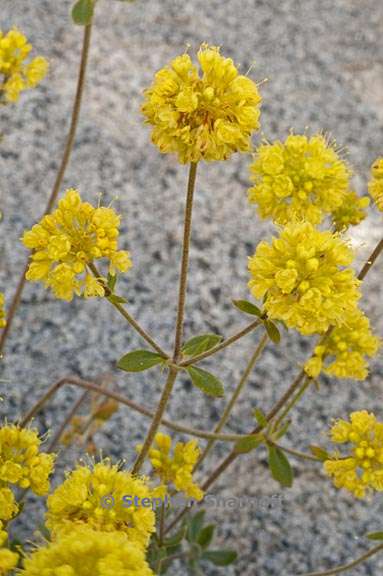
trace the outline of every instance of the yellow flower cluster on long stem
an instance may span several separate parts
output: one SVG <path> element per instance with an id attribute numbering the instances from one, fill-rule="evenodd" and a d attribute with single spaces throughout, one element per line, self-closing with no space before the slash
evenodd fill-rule
<path id="1" fill-rule="evenodd" d="M 177 153 L 180 163 L 197 162 L 201 160 L 211 161 L 228 159 L 233 152 L 245 152 L 251 150 L 251 133 L 259 129 L 260 104 L 261 100 L 256 84 L 246 76 L 240 75 L 232 60 L 221 55 L 219 48 L 202 45 L 198 53 L 198 59 L 202 73 L 201 78 L 188 53 L 176 58 L 166 67 L 157 72 L 152 86 L 145 91 L 145 102 L 141 108 L 147 123 L 153 125 L 152 140 L 162 153 Z"/>
<path id="2" fill-rule="evenodd" d="M 95 261 L 103 258 L 109 260 L 109 274 L 115 275 L 117 271 L 126 272 L 132 266 L 129 253 L 118 249 L 118 241 L 120 218 L 112 208 L 100 207 L 95 208 L 90 204 L 82 201 L 76 189 L 69 189 L 55 211 L 51 214 L 44 216 L 40 223 L 35 225 L 23 235 L 23 244 L 34 252 L 26 276 L 29 281 L 42 281 L 46 287 L 51 288 L 57 298 L 70 301 L 75 293 L 87 297 L 96 296 L 101 297 L 105 295 L 104 285 L 90 272 L 89 266 Z"/>
<path id="3" fill-rule="evenodd" d="M 48 67 L 48 63 L 45 58 L 38 56 L 27 62 L 27 59 L 32 49 L 25 36 L 16 28 L 5 34 L 0 30 L 0 103 L 16 102 L 19 98 L 20 93 L 25 90 L 37 86 L 47 73 Z"/>

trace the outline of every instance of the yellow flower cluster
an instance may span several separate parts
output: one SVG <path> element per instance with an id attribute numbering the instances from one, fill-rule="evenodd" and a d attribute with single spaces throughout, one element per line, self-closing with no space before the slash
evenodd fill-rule
<path id="1" fill-rule="evenodd" d="M 57 298 L 70 301 L 75 293 L 79 295 L 82 293 L 85 297 L 98 296 L 102 297 L 105 293 L 104 287 L 88 268 L 97 260 L 104 257 L 109 260 L 109 273 L 115 275 L 117 270 L 125 272 L 131 267 L 129 252 L 117 250 L 120 218 L 112 208 L 101 207 L 95 208 L 90 204 L 82 201 L 76 189 L 69 189 L 55 211 L 51 214 L 44 216 L 42 220 L 23 235 L 23 244 L 33 252 L 32 261 L 25 276 L 31 281 L 41 281 L 52 290 Z"/>
<path id="2" fill-rule="evenodd" d="M 84 527 L 74 526 L 70 532 L 58 540 L 38 549 L 28 558 L 24 562 L 24 567 L 20 572 L 20 576 L 132 576 L 154 576 L 145 559 L 144 551 L 128 540 L 124 534 L 117 532 L 109 532 L 95 531 Z"/>
<path id="3" fill-rule="evenodd" d="M 372 178 L 368 185 L 368 189 L 370 194 L 374 201 L 378 209 L 383 212 L 383 158 L 378 158 L 374 163 L 371 170 Z"/>
<path id="4" fill-rule="evenodd" d="M 351 443 L 351 451 L 348 456 L 343 456 L 337 452 L 324 462 L 324 468 L 327 474 L 333 478 L 334 483 L 337 488 L 343 488 L 349 491 L 357 498 L 364 498 L 368 492 L 377 491 L 383 491 L 383 423 L 378 422 L 373 414 L 364 410 L 351 413 L 350 421 L 338 420 L 331 429 L 331 440 L 337 444 Z"/>
<path id="5" fill-rule="evenodd" d="M 4 528 L 3 524 L 0 520 L 0 576 L 6 576 L 11 570 L 17 566 L 19 559 L 19 555 L 4 546 L 8 538 L 8 534 Z M 0 497 L 0 518 L 2 517 L 1 496 Z"/>
<path id="6" fill-rule="evenodd" d="M 162 153 L 177 153 L 180 163 L 221 160 L 227 159 L 232 153 L 250 151 L 252 132 L 259 129 L 260 105 L 261 99 L 255 83 L 249 78 L 239 74 L 232 60 L 221 55 L 219 49 L 203 44 L 197 54 L 202 73 L 202 78 L 188 54 L 184 54 L 176 58 L 166 67 L 157 72 L 153 84 L 144 92 L 145 98 L 142 110 L 148 124 L 153 125 L 152 140 Z"/>
<path id="7" fill-rule="evenodd" d="M 13 569 L 17 566 L 19 558 L 18 554 L 14 552 L 7 548 L 2 548 L 0 545 L 0 576 L 6 576 Z"/>
<path id="8" fill-rule="evenodd" d="M 352 270 L 343 268 L 352 262 L 353 254 L 349 247 L 337 236 L 328 231 L 323 232 L 316 229 L 311 223 L 290 223 L 281 232 L 279 238 L 273 238 L 272 243 L 264 241 L 259 244 L 253 257 L 249 258 L 249 268 L 251 276 L 249 287 L 255 298 L 264 298 L 264 307 L 270 319 L 281 320 L 289 327 L 293 327 L 305 335 L 324 332 L 332 324 L 343 325 L 345 316 L 353 312 L 360 295 L 358 288 L 359 284 Z"/>
<path id="9" fill-rule="evenodd" d="M 130 473 L 120 470 L 117 465 L 112 465 L 107 459 L 94 465 L 92 469 L 84 465 L 80 465 L 68 475 L 66 479 L 48 498 L 47 504 L 46 525 L 55 537 L 70 533 L 78 526 L 87 526 L 98 531 L 123 533 L 127 539 L 142 548 L 147 546 L 150 536 L 155 528 L 155 514 L 151 508 L 140 506 L 127 507 L 122 498 L 127 495 L 136 496 L 141 499 L 153 497 L 144 479 L 133 477 Z M 107 505 L 111 499 L 112 505 Z"/>
<path id="10" fill-rule="evenodd" d="M 1 292 L 0 294 L 0 328 L 4 328 L 6 325 L 4 305 L 5 301 L 4 296 Z"/>
<path id="11" fill-rule="evenodd" d="M 4 491 L 9 484 L 18 486 L 24 489 L 29 488 L 37 495 L 43 495 L 47 493 L 49 489 L 49 477 L 53 471 L 54 459 L 53 454 L 41 453 L 39 449 L 41 441 L 36 430 L 22 429 L 15 425 L 0 427 L 0 488 Z"/>
<path id="12" fill-rule="evenodd" d="M 0 31 L 0 76 L 2 76 L 2 80 L 0 80 L 0 103 L 17 101 L 21 92 L 27 89 L 35 87 L 46 75 L 48 68 L 48 63 L 46 59 L 40 56 L 36 57 L 27 63 L 26 60 L 32 48 L 23 34 L 15 28 L 5 34 Z"/>
<path id="13" fill-rule="evenodd" d="M 353 191 L 348 191 L 345 195 L 342 203 L 337 209 L 332 212 L 332 220 L 336 231 L 344 231 L 351 226 L 355 226 L 361 223 L 366 217 L 366 209 L 370 203 L 368 196 L 360 197 Z"/>
<path id="14" fill-rule="evenodd" d="M 156 473 L 165 485 L 173 484 L 176 489 L 183 492 L 189 497 L 196 500 L 201 500 L 203 497 L 203 492 L 193 481 L 192 475 L 194 467 L 200 455 L 200 450 L 196 440 L 192 440 L 186 443 L 178 442 L 175 447 L 171 455 L 172 442 L 170 436 L 158 432 L 155 438 L 154 447 L 150 449 L 149 454 L 151 463 Z"/>
<path id="15" fill-rule="evenodd" d="M 277 141 L 272 144 L 263 144 L 258 148 L 254 161 L 250 166 L 251 175 L 254 186 L 249 189 L 248 194 L 249 201 L 258 205 L 259 215 L 263 218 L 272 218 L 275 223 L 284 224 L 294 219 L 308 221 L 314 224 L 320 223 L 324 216 L 340 208 L 348 190 L 351 173 L 348 167 L 339 157 L 334 149 L 322 135 L 316 135 L 310 138 L 304 135 L 289 135 L 284 142 Z"/>
<path id="16" fill-rule="evenodd" d="M 360 310 L 356 309 L 345 321 L 343 325 L 335 328 L 327 340 L 321 345 L 319 345 L 315 348 L 314 355 L 305 365 L 305 370 L 308 375 L 312 377 L 317 377 L 322 370 L 326 373 L 341 378 L 350 378 L 358 380 L 364 380 L 368 374 L 368 363 L 365 356 L 372 357 L 376 355 L 380 344 L 379 338 L 373 335 L 370 328 L 370 324 L 368 319 Z"/>

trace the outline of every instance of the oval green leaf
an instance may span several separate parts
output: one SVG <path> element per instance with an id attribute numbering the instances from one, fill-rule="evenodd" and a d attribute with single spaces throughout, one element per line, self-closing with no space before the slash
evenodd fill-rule
<path id="1" fill-rule="evenodd" d="M 236 308 L 245 313 L 256 316 L 260 318 L 261 318 L 263 313 L 262 313 L 261 309 L 252 303 L 246 300 L 232 300 L 233 304 Z"/>
<path id="2" fill-rule="evenodd" d="M 204 549 L 208 548 L 213 538 L 215 529 L 215 525 L 214 524 L 210 524 L 202 528 L 202 529 L 199 533 L 197 539 L 197 543 Z"/>
<path id="3" fill-rule="evenodd" d="M 274 323 L 268 320 L 267 319 L 264 323 L 265 328 L 267 333 L 269 337 L 274 343 L 279 344 L 281 339 L 281 335 L 278 328 L 277 327 Z"/>
<path id="4" fill-rule="evenodd" d="M 291 487 L 293 483 L 293 472 L 289 462 L 283 451 L 275 446 L 269 446 L 269 467 L 273 478 L 280 483 L 281 486 L 286 487 Z"/>
<path id="5" fill-rule="evenodd" d="M 117 367 L 125 371 L 130 372 L 137 372 L 144 371 L 152 367 L 165 361 L 165 358 L 158 354 L 147 350 L 136 350 L 125 355 L 117 362 Z"/>
<path id="6" fill-rule="evenodd" d="M 78 0 L 74 5 L 72 9 L 72 18 L 75 24 L 80 25 L 86 25 L 90 24 L 93 16 L 94 10 L 94 0 Z"/>
<path id="7" fill-rule="evenodd" d="M 210 562 L 217 566 L 227 566 L 231 564 L 236 561 L 237 557 L 237 552 L 230 550 L 210 550 L 212 551 L 207 551 L 202 555 L 202 559 Z"/>
<path id="8" fill-rule="evenodd" d="M 234 449 L 236 453 L 241 454 L 248 453 L 257 448 L 261 444 L 263 440 L 262 436 L 258 435 L 249 435 L 242 438 L 236 442 Z"/>
<path id="9" fill-rule="evenodd" d="M 367 534 L 367 538 L 371 540 L 378 541 L 376 540 L 380 541 L 383 540 L 383 531 L 379 531 L 375 532 L 372 532 Z"/>
<path id="10" fill-rule="evenodd" d="M 222 397 L 224 394 L 224 388 L 222 382 L 216 377 L 212 374 L 206 371 L 195 367 L 191 366 L 186 368 L 191 378 L 193 384 L 200 389 L 206 394 L 210 396 L 217 397 Z"/>
<path id="11" fill-rule="evenodd" d="M 182 352 L 184 355 L 193 357 L 206 351 L 209 350 L 221 342 L 223 338 L 219 335 L 210 333 L 197 336 L 193 337 L 184 344 L 182 348 Z"/>

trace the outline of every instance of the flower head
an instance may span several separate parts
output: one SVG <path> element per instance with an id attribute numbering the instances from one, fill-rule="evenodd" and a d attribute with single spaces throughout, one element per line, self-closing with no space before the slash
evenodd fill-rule
<path id="1" fill-rule="evenodd" d="M 2 522 L 0 520 L 0 576 L 6 576 L 11 570 L 17 566 L 19 559 L 19 555 L 15 552 L 13 552 L 9 549 L 4 546 L 8 538 L 8 534 L 4 527 Z M 2 509 L 1 505 L 2 503 L 0 499 L 0 519 L 1 517 Z"/>
<path id="2" fill-rule="evenodd" d="M 18 29 L 14 28 L 4 35 L 0 30 L 0 74 L 2 78 L 0 85 L 0 102 L 16 102 L 21 92 L 29 88 L 35 87 L 46 75 L 48 68 L 48 63 L 46 59 L 40 56 L 36 57 L 28 62 L 26 61 L 32 48 L 23 34 Z"/>
<path id="3" fill-rule="evenodd" d="M 331 429 L 331 440 L 337 444 L 350 444 L 349 454 L 343 456 L 337 452 L 329 459 L 324 462 L 324 468 L 327 474 L 333 478 L 334 483 L 337 488 L 344 488 L 352 493 L 358 498 L 364 498 L 368 492 L 377 491 L 383 491 L 383 423 L 378 422 L 373 414 L 364 410 L 351 413 L 350 421 L 338 420 Z"/>
<path id="4" fill-rule="evenodd" d="M 4 305 L 5 299 L 4 300 L 4 296 L 1 292 L 0 295 L 0 328 L 4 328 L 6 325 Z"/>
<path id="5" fill-rule="evenodd" d="M 69 533 L 79 525 L 85 525 L 97 530 L 109 532 L 119 531 L 124 533 L 130 540 L 140 546 L 146 546 L 154 529 L 155 517 L 153 509 L 142 506 L 125 506 L 123 496 L 137 497 L 141 500 L 152 496 L 151 492 L 144 479 L 134 477 L 129 473 L 121 470 L 106 460 L 91 467 L 80 465 L 68 475 L 66 479 L 48 498 L 48 508 L 46 518 L 46 524 L 49 530 L 55 535 L 65 533 Z M 113 502 L 111 506 L 104 504 L 109 501 Z"/>
<path id="6" fill-rule="evenodd" d="M 370 328 L 370 323 L 367 317 L 361 311 L 357 309 L 346 318 L 344 324 L 335 328 L 323 344 L 316 347 L 314 355 L 305 365 L 305 372 L 312 377 L 317 377 L 322 370 L 327 374 L 335 376 L 339 378 L 350 378 L 358 380 L 364 380 L 368 374 L 368 367 L 367 356 L 372 357 L 376 355 L 380 344 L 379 338 L 373 335 Z"/>
<path id="7" fill-rule="evenodd" d="M 133 543 L 128 541 L 125 535 L 119 532 L 100 532 L 82 527 L 73 527 L 72 531 L 56 541 L 34 551 L 31 556 L 24 561 L 24 566 L 19 574 L 23 576 L 154 576 L 146 561 L 144 551 Z"/>
<path id="8" fill-rule="evenodd" d="M 131 267 L 129 252 L 117 250 L 120 221 L 119 215 L 111 208 L 101 207 L 95 208 L 90 204 L 82 201 L 76 189 L 69 189 L 55 211 L 51 214 L 44 216 L 42 220 L 23 235 L 23 244 L 33 252 L 32 261 L 25 276 L 31 281 L 41 281 L 52 290 L 57 298 L 71 301 L 74 293 L 86 296 L 103 296 L 105 292 L 103 285 L 91 274 L 89 266 L 97 260 L 105 257 L 109 262 L 109 272 L 114 276 L 117 270 L 124 272 Z"/>
<path id="9" fill-rule="evenodd" d="M 345 195 L 342 204 L 337 209 L 332 212 L 332 220 L 337 231 L 344 231 L 351 226 L 355 226 L 361 223 L 366 217 L 366 209 L 370 203 L 368 196 L 360 197 L 353 191 L 348 191 Z"/>
<path id="10" fill-rule="evenodd" d="M 53 470 L 54 458 L 53 454 L 41 453 L 39 449 L 41 441 L 36 430 L 20 428 L 14 424 L 9 426 L 4 426 L 0 428 L 0 487 L 10 484 L 17 485 L 22 488 L 30 488 L 36 495 L 45 495 L 49 489 L 49 477 Z"/>
<path id="11" fill-rule="evenodd" d="M 254 160 L 250 168 L 254 186 L 249 189 L 248 196 L 250 203 L 257 203 L 259 215 L 263 218 L 272 218 L 275 223 L 285 224 L 293 219 L 300 220 L 305 220 L 315 224 L 319 223 L 325 215 L 334 211 L 342 205 L 349 185 L 350 171 L 346 164 L 341 160 L 335 150 L 322 135 L 316 135 L 310 138 L 304 135 L 289 135 L 284 142 L 277 141 L 272 144 L 263 144 L 259 146 Z"/>
<path id="12" fill-rule="evenodd" d="M 173 484 L 176 489 L 183 492 L 189 497 L 199 501 L 203 496 L 203 492 L 193 481 L 192 475 L 194 467 L 200 455 L 200 450 L 196 440 L 192 440 L 186 443 L 178 442 L 175 446 L 173 452 L 171 449 L 171 440 L 170 436 L 158 432 L 155 438 L 154 446 L 149 452 L 150 461 L 156 473 L 164 484 L 168 485 Z"/>
<path id="13" fill-rule="evenodd" d="M 368 185 L 368 189 L 369 193 L 373 199 L 378 209 L 383 213 L 383 158 L 378 158 L 372 166 L 371 172 L 372 178 Z"/>
<path id="14" fill-rule="evenodd" d="M 278 238 L 274 238 L 271 244 L 265 241 L 259 244 L 254 256 L 249 259 L 249 268 L 251 276 L 249 287 L 255 298 L 264 298 L 264 308 L 271 319 L 281 320 L 289 327 L 295 328 L 303 334 L 322 333 L 332 324 L 343 324 L 346 313 L 353 311 L 360 296 L 358 288 L 359 283 L 351 269 L 344 268 L 354 259 L 351 250 L 338 236 L 327 231 L 323 232 L 316 229 L 309 223 L 292 223 L 285 227 Z"/>
<path id="15" fill-rule="evenodd" d="M 240 75 L 232 60 L 221 55 L 219 48 L 202 45 L 198 53 L 198 59 L 202 73 L 201 77 L 189 54 L 184 54 L 176 58 L 166 67 L 157 72 L 153 84 L 145 92 L 145 101 L 142 108 L 147 123 L 153 125 L 152 140 L 163 153 L 177 153 L 181 163 L 227 159 L 233 152 L 242 152 L 251 150 L 251 133 L 259 128 L 260 105 L 261 99 L 255 83 L 246 76 Z"/>

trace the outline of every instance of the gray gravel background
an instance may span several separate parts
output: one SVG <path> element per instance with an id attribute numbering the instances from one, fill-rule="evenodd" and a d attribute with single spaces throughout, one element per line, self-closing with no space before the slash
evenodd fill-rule
<path id="1" fill-rule="evenodd" d="M 132 5 L 110 0 L 100 0 L 93 39 L 85 101 L 72 162 L 64 184 L 77 186 L 85 198 L 94 202 L 102 192 L 105 204 L 115 199 L 115 205 L 124 215 L 122 243 L 131 250 L 135 268 L 120 282 L 133 314 L 169 348 L 174 321 L 186 170 L 171 157 L 161 157 L 149 141 L 149 130 L 142 125 L 139 110 L 142 89 L 149 84 L 154 72 L 191 43 L 194 51 L 203 40 L 218 45 L 246 71 L 255 61 L 252 77 L 270 80 L 261 88 L 263 97 L 262 129 L 267 138 L 285 137 L 290 128 L 329 131 L 348 152 L 349 161 L 355 166 L 355 188 L 365 190 L 368 167 L 383 150 L 383 4 L 370 0 L 240 0 L 222 1 L 141 0 Z M 346 561 L 366 550 L 365 532 L 381 528 L 382 504 L 380 496 L 362 504 L 335 490 L 317 467 L 297 461 L 294 488 L 282 494 L 270 478 L 264 460 L 245 455 L 214 488 L 214 495 L 263 497 L 279 494 L 284 506 L 271 509 L 209 509 L 208 518 L 219 523 L 217 543 L 236 546 L 242 557 L 235 567 L 204 573 L 249 576 L 293 576 Z M 15 24 L 25 31 L 37 50 L 51 59 L 50 77 L 38 89 L 24 95 L 19 105 L 0 111 L 0 128 L 5 137 L 1 145 L 0 190 L 4 221 L 1 226 L 1 283 L 9 299 L 26 255 L 18 240 L 23 230 L 38 219 L 54 179 L 67 128 L 73 94 L 82 32 L 68 18 L 71 1 L 0 0 L 0 28 Z M 56 301 L 38 285 L 26 288 L 2 366 L 0 414 L 14 420 L 57 378 L 71 373 L 89 379 L 103 372 L 112 372 L 120 389 L 131 397 L 153 407 L 163 382 L 154 372 L 129 378 L 114 370 L 115 359 L 142 344 L 107 304 L 77 300 L 70 304 Z M 186 328 L 187 335 L 213 330 L 226 335 L 246 321 L 230 306 L 230 298 L 248 297 L 246 261 L 260 239 L 271 232 L 271 225 L 258 222 L 246 199 L 248 159 L 236 157 L 228 162 L 201 166 L 198 178 Z M 382 356 L 372 363 L 373 375 L 363 383 L 324 381 L 320 391 L 309 393 L 295 412 L 288 441 L 301 450 L 320 439 L 332 419 L 359 408 L 374 410 L 382 419 Z M 308 351 L 308 343 L 293 334 L 276 349 L 269 346 L 255 372 L 245 398 L 238 404 L 228 430 L 247 431 L 255 405 L 267 408 L 288 385 Z M 208 400 L 182 380 L 177 384 L 168 415 L 174 419 L 209 429 L 223 408 L 222 400 Z M 140 417 L 122 408 L 98 437 L 105 454 L 133 459 L 132 447 L 148 427 Z M 259 337 L 253 335 L 207 364 L 223 378 L 227 391 L 232 390 Z M 382 335 L 381 290 L 382 260 L 369 275 L 364 288 L 364 308 L 374 319 L 374 327 Z M 366 257 L 381 235 L 382 221 L 372 209 L 369 220 L 353 235 L 359 261 Z M 61 392 L 37 420 L 42 431 L 55 426 L 76 396 L 75 390 Z M 349 572 L 355 576 L 378 575 L 383 569 L 383 556 Z M 38 511 L 28 520 L 32 528 L 38 525 Z M 220 446 L 216 460 L 226 451 Z"/>

